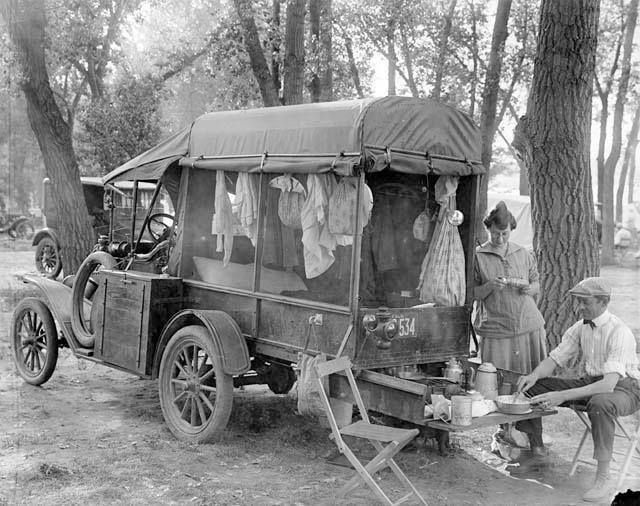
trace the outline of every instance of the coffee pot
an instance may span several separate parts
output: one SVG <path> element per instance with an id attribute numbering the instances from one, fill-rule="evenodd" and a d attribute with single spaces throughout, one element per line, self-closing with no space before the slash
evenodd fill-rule
<path id="1" fill-rule="evenodd" d="M 443 371 L 443 376 L 448 379 L 457 383 L 462 383 L 462 380 L 464 372 L 461 363 L 454 357 L 453 357 L 446 363 L 447 367 Z"/>
<path id="2" fill-rule="evenodd" d="M 475 370 L 471 369 L 471 378 L 469 383 L 473 386 L 475 390 L 481 393 L 485 399 L 494 400 L 498 397 L 498 371 L 492 363 L 488 362 L 484 362 Z"/>

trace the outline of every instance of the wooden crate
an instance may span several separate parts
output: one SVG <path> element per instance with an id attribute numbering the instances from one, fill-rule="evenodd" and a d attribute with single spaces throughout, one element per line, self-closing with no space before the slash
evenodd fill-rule
<path id="1" fill-rule="evenodd" d="M 150 375 L 155 351 L 161 330 L 169 319 L 183 307 L 182 279 L 149 273 L 125 271 L 100 271 L 98 275 L 99 287 L 94 300 L 94 305 L 98 304 L 94 311 L 96 324 L 96 339 L 94 353 L 95 357 L 111 365 L 142 375 Z"/>

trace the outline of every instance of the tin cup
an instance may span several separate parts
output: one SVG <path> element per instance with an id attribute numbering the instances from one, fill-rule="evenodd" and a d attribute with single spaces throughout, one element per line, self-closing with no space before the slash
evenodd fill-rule
<path id="1" fill-rule="evenodd" d="M 455 395 L 451 397 L 451 423 L 455 425 L 467 426 L 472 424 L 472 401 L 471 397 L 459 395 Z"/>

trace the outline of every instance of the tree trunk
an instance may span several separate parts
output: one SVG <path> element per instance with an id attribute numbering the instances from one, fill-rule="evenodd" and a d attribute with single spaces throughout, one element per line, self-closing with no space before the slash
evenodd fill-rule
<path id="1" fill-rule="evenodd" d="M 310 57 L 311 79 L 309 85 L 309 89 L 311 98 L 311 102 L 315 103 L 320 101 L 321 93 L 321 81 L 319 76 L 320 62 L 320 51 L 319 47 L 320 31 L 320 0 L 309 0 L 309 17 L 310 39 Z"/>
<path id="2" fill-rule="evenodd" d="M 619 222 L 623 220 L 623 196 L 631 159 L 635 157 L 638 140 L 638 134 L 640 127 L 640 104 L 636 110 L 628 137 L 627 145 L 625 150 L 623 163 L 619 179 L 616 197 L 616 205 L 615 209 L 616 217 L 616 221 Z M 629 188 L 632 188 L 633 184 L 633 179 L 630 174 L 629 184 Z"/>
<path id="3" fill-rule="evenodd" d="M 602 92 L 600 94 L 601 107 L 599 128 L 598 152 L 596 158 L 597 166 L 597 197 L 596 202 L 601 204 L 603 198 L 604 176 L 605 154 L 605 148 L 608 130 L 608 119 L 609 115 L 608 108 L 608 91 L 606 94 Z"/>
<path id="4" fill-rule="evenodd" d="M 481 160 L 487 172 L 481 179 L 479 202 L 476 224 L 476 236 L 481 239 L 486 237 L 483 220 L 487 210 L 487 193 L 493 145 L 496 129 L 496 116 L 502 61 L 507 33 L 507 27 L 511 6 L 511 0 L 499 0 L 493 31 L 491 48 L 484 86 L 480 125 L 482 138 L 482 149 Z"/>
<path id="5" fill-rule="evenodd" d="M 320 99 L 325 102 L 333 100 L 333 39 L 332 35 L 333 25 L 333 13 L 332 0 L 320 0 L 320 63 L 321 95 Z"/>
<path id="6" fill-rule="evenodd" d="M 601 85 L 597 75 L 594 81 L 601 103 L 600 126 L 597 159 L 597 202 L 601 210 L 603 198 L 605 155 L 605 149 L 608 132 L 609 104 L 609 97 L 617 71 L 624 38 L 625 28 L 624 16 L 621 12 L 620 19 L 620 29 L 617 35 L 616 46 L 609 71 L 603 86 Z"/>
<path id="7" fill-rule="evenodd" d="M 419 97 L 419 92 L 415 81 L 413 67 L 413 57 L 412 53 L 410 49 L 405 26 L 400 26 L 400 33 L 402 45 L 402 50 L 403 58 L 405 62 L 407 77 L 407 84 L 411 93 L 413 97 Z"/>
<path id="8" fill-rule="evenodd" d="M 392 96 L 396 95 L 396 82 L 395 84 L 396 76 L 397 58 L 395 48 L 395 22 L 393 18 L 388 21 L 387 34 L 388 71 L 388 96 Z"/>
<path id="9" fill-rule="evenodd" d="M 10 0 L 0 3 L 0 11 L 8 26 L 10 38 L 15 46 L 22 73 L 20 85 L 27 102 L 27 115 L 43 156 L 45 171 L 51 182 L 52 197 L 58 216 L 64 217 L 59 230 L 62 256 L 66 275 L 75 272 L 85 257 L 89 253 L 94 242 L 94 235 L 85 201 L 79 197 L 83 195 L 78 166 L 73 149 L 71 133 L 55 101 L 45 63 L 45 30 L 46 22 L 42 3 L 37 0 Z"/>
<path id="10" fill-rule="evenodd" d="M 634 203 L 634 185 L 636 162 L 636 154 L 638 143 L 637 137 L 633 145 L 633 150 L 630 155 L 630 161 L 628 183 L 628 197 L 627 202 L 630 204 Z"/>
<path id="11" fill-rule="evenodd" d="M 272 53 L 271 64 L 271 71 L 273 84 L 277 95 L 278 95 L 281 88 L 280 69 L 281 64 L 280 59 L 280 39 L 278 35 L 280 29 L 281 19 L 281 0 L 273 0 L 272 9 L 272 32 L 273 34 L 271 46 Z"/>
<path id="12" fill-rule="evenodd" d="M 639 0 L 631 0 L 629 6 L 620 75 L 617 94 L 612 127 L 612 138 L 611 149 L 604 166 L 602 202 L 602 251 L 601 263 L 606 264 L 615 263 L 614 254 L 614 181 L 615 169 L 620 156 L 622 144 L 622 125 L 624 113 L 624 107 L 629 83 L 631 68 L 631 58 L 633 47 L 633 41 L 636 25 Z"/>
<path id="13" fill-rule="evenodd" d="M 472 60 L 472 72 L 469 95 L 470 104 L 469 109 L 469 114 L 472 118 L 475 117 L 476 101 L 476 95 L 478 84 L 479 53 L 478 42 L 478 31 L 476 13 L 474 2 L 473 0 L 470 1 L 471 19 L 471 44 L 472 52 L 471 56 Z M 483 209 L 482 213 L 478 213 L 477 216 L 481 216 L 484 211 Z M 494 26 L 494 35 L 495 33 L 495 24 Z"/>
<path id="14" fill-rule="evenodd" d="M 278 95 L 273 79 L 263 52 L 251 5 L 251 0 L 234 0 L 234 5 L 243 29 L 244 40 L 244 44 L 249 57 L 252 70 L 259 87 L 264 106 L 268 107 L 280 105 L 280 101 Z"/>
<path id="15" fill-rule="evenodd" d="M 286 20 L 285 47 L 285 56 L 283 74 L 283 101 L 284 105 L 299 104 L 303 103 L 304 73 L 305 56 L 304 53 L 304 32 L 305 0 L 289 0 L 287 5 Z"/>
<path id="16" fill-rule="evenodd" d="M 520 153 L 528 169 L 532 199 L 532 212 L 534 231 L 534 246 L 538 262 L 542 297 L 538 304 L 545 318 L 548 339 L 551 347 L 557 345 L 564 331 L 575 319 L 573 300 L 567 296 L 567 291 L 584 277 L 597 275 L 599 271 L 598 246 L 595 227 L 589 153 L 590 141 L 592 86 L 595 70 L 595 58 L 599 12 L 599 0 L 542 0 L 533 81 L 527 105 L 527 114 L 517 124 L 514 146 Z"/>
<path id="17" fill-rule="evenodd" d="M 344 32 L 343 37 L 345 44 L 345 49 L 347 54 L 349 65 L 350 72 L 358 98 L 364 98 L 364 91 L 361 85 L 358 68 L 355 59 L 353 51 L 352 43 L 352 39 Z"/>
<path id="18" fill-rule="evenodd" d="M 449 7 L 449 10 L 444 20 L 444 24 L 438 50 L 439 52 L 435 72 L 434 86 L 432 92 L 431 97 L 436 100 L 440 99 L 443 78 L 448 49 L 448 42 L 451 31 L 457 0 L 451 0 Z"/>

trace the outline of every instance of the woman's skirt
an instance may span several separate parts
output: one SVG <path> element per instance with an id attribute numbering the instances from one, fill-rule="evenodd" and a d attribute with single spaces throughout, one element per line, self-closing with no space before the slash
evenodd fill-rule
<path id="1" fill-rule="evenodd" d="M 483 335 L 481 343 L 481 358 L 483 362 L 490 362 L 499 369 L 510 371 L 520 374 L 529 374 L 541 362 L 547 357 L 546 334 L 544 326 L 531 332 L 514 336 L 510 338 L 493 338 L 489 336 Z"/>

